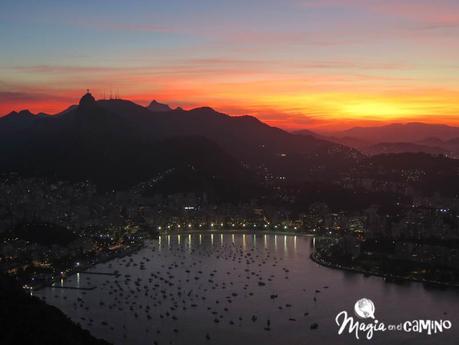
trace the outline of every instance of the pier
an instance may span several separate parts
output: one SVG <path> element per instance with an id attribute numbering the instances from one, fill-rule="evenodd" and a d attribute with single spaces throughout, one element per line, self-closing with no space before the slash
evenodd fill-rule
<path id="1" fill-rule="evenodd" d="M 115 276 L 119 275 L 119 274 L 112 272 L 89 272 L 85 271 L 87 272 L 78 272 L 81 274 L 85 274 L 98 275 L 111 276 Z"/>
<path id="2" fill-rule="evenodd" d="M 95 287 L 97 286 L 87 287 L 79 287 L 67 286 L 51 285 L 51 288 L 65 289 L 76 290 L 91 291 L 97 288 Z"/>

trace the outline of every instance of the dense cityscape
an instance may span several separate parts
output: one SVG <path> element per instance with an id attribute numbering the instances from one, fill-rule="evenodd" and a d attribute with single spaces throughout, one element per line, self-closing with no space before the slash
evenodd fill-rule
<path id="1" fill-rule="evenodd" d="M 0 262 L 3 270 L 17 277 L 26 289 L 37 288 L 51 284 L 71 274 L 116 256 L 125 255 L 141 247 L 145 239 L 156 238 L 161 234 L 185 233 L 190 231 L 219 232 L 223 231 L 309 234 L 316 236 L 314 259 L 325 264 L 370 273 L 435 283 L 454 284 L 458 281 L 459 245 L 459 211 L 457 202 L 440 196 L 415 198 L 400 184 L 372 184 L 370 179 L 344 179 L 342 186 L 350 189 L 360 184 L 375 192 L 383 190 L 402 192 L 411 197 L 409 205 L 396 202 L 392 210 L 384 212 L 375 204 L 363 209 L 342 211 L 331 210 L 325 202 L 314 202 L 302 209 L 295 207 L 295 196 L 282 196 L 284 203 L 278 206 L 254 199 L 238 204 L 210 202 L 204 193 L 179 193 L 166 195 L 146 193 L 161 177 L 156 178 L 126 190 L 98 193 L 96 186 L 88 182 L 72 183 L 62 181 L 50 182 L 40 178 L 22 178 L 14 175 L 1 178 L 0 231 L 2 242 Z M 273 185 L 270 180 L 270 188 L 282 191 L 282 184 Z"/>
<path id="2" fill-rule="evenodd" d="M 366 0 L 134 1 L 0 0 L 0 270 L 0 345 L 275 345 L 336 344 L 408 345 L 459 344 L 459 79 L 458 68 L 459 0 Z"/>

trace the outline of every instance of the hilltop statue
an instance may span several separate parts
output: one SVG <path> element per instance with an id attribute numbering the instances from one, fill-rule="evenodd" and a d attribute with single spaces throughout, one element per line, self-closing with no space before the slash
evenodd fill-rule
<path id="1" fill-rule="evenodd" d="M 89 88 L 88 90 L 87 88 L 87 92 L 80 100 L 79 105 L 82 106 L 86 107 L 87 106 L 92 106 L 96 104 L 96 100 L 95 99 L 90 92 Z"/>

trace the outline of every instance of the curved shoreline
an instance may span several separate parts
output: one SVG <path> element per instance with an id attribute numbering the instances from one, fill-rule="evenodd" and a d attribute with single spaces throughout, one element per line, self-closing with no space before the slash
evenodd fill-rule
<path id="1" fill-rule="evenodd" d="M 341 265 L 330 262 L 319 258 L 311 252 L 310 258 L 312 261 L 320 265 L 328 268 L 367 275 L 371 276 L 380 277 L 386 279 L 390 279 L 399 280 L 405 282 L 412 282 L 425 284 L 433 287 L 440 288 L 459 288 L 459 284 L 448 283 L 436 281 L 432 281 L 424 279 L 418 279 L 408 278 L 401 276 L 392 275 L 386 274 L 379 272 L 374 272 Z M 391 283 L 395 283 L 397 282 L 392 282 L 388 281 Z"/>
<path id="2" fill-rule="evenodd" d="M 361 274 L 406 282 L 413 282 L 425 284 L 437 288 L 459 288 L 459 283 L 456 284 L 437 281 L 433 281 L 422 279 L 416 279 L 370 271 L 347 266 L 343 266 L 329 261 L 324 260 L 311 253 L 309 258 L 314 262 L 325 267 L 338 270 Z M 252 235 L 268 235 L 291 236 L 313 237 L 318 235 L 307 233 L 301 233 L 289 231 L 282 232 L 245 229 L 229 229 L 201 230 L 196 229 L 188 230 L 184 229 L 176 232 L 165 231 L 159 234 L 159 236 L 201 234 L 229 234 Z M 82 269 L 81 268 L 77 271 L 84 271 L 100 263 L 103 263 L 111 260 L 117 257 L 122 257 L 127 256 L 140 250 L 145 247 L 145 241 L 144 241 L 128 249 L 105 258 L 88 265 Z M 68 277 L 75 274 L 78 272 L 72 270 L 71 272 L 68 272 Z M 36 290 L 46 287 L 53 287 L 47 284 L 43 285 Z"/>
<path id="3" fill-rule="evenodd" d="M 344 266 L 320 259 L 314 253 L 310 253 L 310 258 L 312 261 L 322 266 L 333 269 L 383 278 L 390 283 L 398 283 L 395 281 L 392 282 L 385 279 L 400 280 L 398 281 L 420 283 L 437 288 L 459 288 L 459 284 L 441 282 L 439 281 L 434 281 L 423 279 L 418 279 L 408 278 L 401 276 L 386 274 L 380 272 L 376 272 Z M 256 230 L 219 230 L 185 230 L 178 232 L 167 232 L 159 234 L 161 235 L 173 235 L 200 234 L 220 234 L 224 233 L 229 234 L 272 235 L 298 236 L 311 237 L 317 236 L 316 234 L 289 232 L 283 232 Z"/>
<path id="4" fill-rule="evenodd" d="M 86 271 L 94 267 L 99 264 L 108 262 L 117 258 L 121 258 L 130 255 L 139 251 L 145 247 L 145 241 L 143 240 L 140 242 L 135 244 L 114 253 L 95 258 L 94 262 L 89 262 L 82 265 L 78 267 L 75 267 L 66 271 L 64 277 L 56 277 L 48 281 L 33 287 L 32 288 L 33 291 L 38 291 L 45 288 L 55 288 L 54 284 L 58 283 L 60 279 L 64 279 Z"/>

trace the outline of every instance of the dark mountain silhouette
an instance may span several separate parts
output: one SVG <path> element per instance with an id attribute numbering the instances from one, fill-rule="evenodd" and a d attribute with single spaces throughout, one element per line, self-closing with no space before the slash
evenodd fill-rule
<path id="1" fill-rule="evenodd" d="M 71 107 L 56 116 L 38 117 L 31 114 L 13 114 L 0 119 L 0 132 L 6 133 L 0 139 L 0 172 L 16 171 L 24 174 L 76 180 L 89 179 L 105 189 L 126 187 L 161 174 L 173 168 L 176 181 L 190 172 L 189 185 L 194 184 L 205 186 L 209 194 L 231 198 L 238 193 L 249 194 L 256 188 L 255 174 L 289 178 L 291 181 L 334 177 L 353 167 L 362 156 L 355 150 L 317 138 L 294 135 L 277 128 L 271 127 L 250 116 L 231 117 L 207 107 L 193 109 L 189 111 L 178 109 L 165 112 L 152 112 L 147 108 L 126 100 L 95 100 L 88 92 L 81 100 L 78 106 Z M 170 175 L 163 183 L 172 184 Z"/>
<path id="2" fill-rule="evenodd" d="M 419 123 L 409 123 L 407 124 L 394 124 L 376 127 L 357 127 L 345 131 L 332 133 L 327 135 L 323 134 L 314 133 L 308 130 L 304 130 L 296 131 L 295 134 L 306 135 L 312 135 L 318 138 L 341 144 L 355 149 L 367 155 L 374 155 L 388 153 L 420 152 L 435 155 L 441 154 L 450 156 L 454 158 L 459 157 L 459 127 L 443 125 L 434 125 Z"/>
<path id="3" fill-rule="evenodd" d="M 449 153 L 449 155 L 455 158 L 459 158 L 459 137 L 455 138 L 446 140 L 442 140 L 438 138 L 427 138 L 417 143 L 424 145 L 432 147 L 438 147 L 444 150 Z"/>
<path id="4" fill-rule="evenodd" d="M 170 105 L 160 103 L 155 100 L 153 100 L 149 105 L 147 108 L 151 111 L 154 112 L 165 112 L 170 111 L 173 109 L 168 106 Z"/>
<path id="5" fill-rule="evenodd" d="M 354 164 L 361 156 L 358 152 L 347 147 L 312 137 L 294 135 L 277 128 L 268 126 L 252 116 L 241 116 L 235 117 L 220 113 L 208 107 L 197 108 L 187 111 L 180 109 L 159 113 L 153 113 L 147 109 L 132 102 L 120 100 L 98 102 L 102 107 L 128 120 L 130 124 L 136 127 L 138 132 L 147 137 L 167 138 L 181 136 L 202 136 L 216 143 L 235 158 L 254 169 L 268 168 L 274 175 L 302 179 L 312 176 L 322 176 L 348 168 Z"/>
<path id="6" fill-rule="evenodd" d="M 459 158 L 459 137 L 458 137 L 456 138 L 455 138 L 444 141 L 437 142 L 436 146 L 444 149 L 451 153 L 451 155 L 455 158 Z"/>
<path id="7" fill-rule="evenodd" d="M 457 198 L 459 197 L 459 181 L 458 177 L 459 167 L 459 160 L 455 159 L 450 159 L 444 156 L 434 156 L 423 153 L 402 153 L 400 154 L 383 154 L 374 156 L 370 158 L 365 166 L 361 168 L 360 172 L 364 175 L 386 180 L 407 183 L 416 189 L 416 191 L 432 195 L 442 195 Z"/>
<path id="8" fill-rule="evenodd" d="M 361 140 L 364 140 L 374 144 L 384 142 L 388 143 L 393 142 L 408 142 L 413 143 L 418 142 L 427 138 L 437 138 L 443 140 L 447 140 L 459 137 L 459 127 L 455 127 L 446 125 L 434 124 L 418 123 L 412 122 L 414 123 L 398 124 L 392 124 L 383 126 L 371 127 L 356 127 L 344 131 L 332 133 L 331 136 L 340 138 L 343 137 L 349 137 Z"/>
<path id="9" fill-rule="evenodd" d="M 319 138 L 325 138 L 325 137 L 311 130 L 305 129 L 300 129 L 302 130 L 297 130 L 292 132 L 292 134 L 307 136 L 311 136 Z"/>
<path id="10" fill-rule="evenodd" d="M 358 175 L 388 179 L 403 179 L 403 172 L 392 176 L 399 154 L 382 155 L 386 159 L 368 158 L 356 150 L 313 135 L 296 135 L 265 124 L 251 116 L 232 117 L 207 107 L 198 108 L 187 111 L 180 109 L 163 112 L 152 112 L 147 108 L 126 100 L 96 100 L 88 94 L 81 99 L 80 103 L 55 116 L 38 116 L 26 111 L 10 114 L 0 119 L 0 173 L 16 172 L 26 176 L 43 176 L 49 179 L 90 180 L 104 190 L 124 188 L 152 179 L 156 181 L 148 193 L 165 193 L 186 192 L 205 193 L 216 200 L 238 201 L 267 191 L 265 181 L 286 181 L 289 187 L 312 181 L 331 183 L 341 178 Z M 430 169 L 430 186 L 441 185 L 457 175 L 453 168 L 453 173 L 444 173 L 445 178 Z M 408 143 L 388 143 L 377 152 L 413 150 L 422 146 L 407 147 Z M 414 167 L 423 162 L 445 162 L 427 159 L 424 155 L 412 154 L 407 159 Z M 454 146 L 458 140 L 450 139 L 443 142 Z M 378 161 L 379 170 L 367 169 L 375 166 Z"/>
<path id="11" fill-rule="evenodd" d="M 69 107 L 62 111 L 54 115 L 57 116 L 63 115 L 74 110 L 79 106 L 75 104 L 70 106 Z"/>
<path id="12" fill-rule="evenodd" d="M 156 137 L 139 134 L 138 128 L 125 117 L 119 115 L 101 106 L 88 94 L 82 98 L 78 107 L 58 116 L 39 120 L 31 115 L 23 116 L 28 122 L 30 117 L 35 123 L 22 131 L 20 135 L 8 135 L 0 138 L 0 166 L 2 172 L 19 172 L 25 175 L 74 180 L 91 180 L 103 189 L 122 188 L 162 175 L 166 171 L 179 171 L 183 174 L 191 170 L 203 180 L 207 181 L 205 192 L 223 197 L 245 197 L 238 192 L 242 190 L 248 195 L 255 187 L 253 176 L 244 169 L 239 162 L 222 150 L 214 143 L 204 137 L 194 136 Z M 12 131 L 16 133 L 17 125 L 11 127 L 9 118 L 1 118 L 0 128 L 6 132 Z M 112 101 L 118 103 L 122 101 Z"/>
<path id="13" fill-rule="evenodd" d="M 454 138 L 446 141 L 445 144 L 448 145 L 459 145 L 459 137 L 455 138 Z"/>
<path id="14" fill-rule="evenodd" d="M 398 143 L 381 143 L 360 148 L 360 151 L 368 155 L 373 155 L 393 153 L 425 153 L 433 155 L 443 155 L 450 156 L 451 152 L 443 148 L 435 146 L 430 146 L 412 143 L 405 143 L 402 142 Z"/>
<path id="15" fill-rule="evenodd" d="M 37 121 L 38 116 L 32 113 L 28 110 L 22 110 L 19 112 L 14 111 L 8 114 L 1 118 L 2 123 L 2 127 L 7 126 L 11 128 L 15 127 L 19 129 L 20 128 L 24 128 L 30 126 L 36 119 Z"/>
<path id="16" fill-rule="evenodd" d="M 367 148 L 365 147 L 371 146 L 371 143 L 365 140 L 349 137 L 328 137 L 328 140 L 347 146 L 357 149 L 362 152 L 362 149 Z"/>
<path id="17" fill-rule="evenodd" d="M 352 148 L 356 149 L 362 152 L 361 148 L 366 148 L 372 144 L 368 141 L 351 137 L 341 137 L 329 136 L 321 134 L 308 130 L 299 130 L 299 131 L 292 132 L 297 135 L 308 136 L 312 136 L 319 139 L 328 141 L 343 145 Z"/>
<path id="18" fill-rule="evenodd" d="M 42 116 L 36 115 L 32 113 L 28 110 L 23 110 L 19 112 L 12 112 L 7 115 L 0 117 L 0 138 L 1 142 L 5 145 L 14 145 L 15 142 L 19 140 L 27 140 L 27 138 L 30 134 L 30 132 L 41 126 L 41 124 L 48 120 L 48 116 Z"/>
<path id="19" fill-rule="evenodd" d="M 438 138 L 434 137 L 429 137 L 416 142 L 419 144 L 429 146 L 436 146 L 441 147 L 445 142 L 442 140 Z"/>

